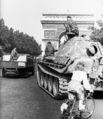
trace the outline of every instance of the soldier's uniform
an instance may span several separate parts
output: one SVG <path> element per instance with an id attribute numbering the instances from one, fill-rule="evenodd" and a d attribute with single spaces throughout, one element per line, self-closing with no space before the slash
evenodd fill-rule
<path id="1" fill-rule="evenodd" d="M 72 20 L 70 16 L 67 16 L 67 23 L 66 32 L 69 32 L 74 33 L 74 36 L 78 36 L 79 34 L 78 26 L 77 26 L 76 22 Z"/>
<path id="2" fill-rule="evenodd" d="M 45 50 L 45 56 L 53 56 L 55 51 L 54 47 L 52 46 L 51 42 L 48 42 Z"/>
<path id="3" fill-rule="evenodd" d="M 16 48 L 15 48 L 11 51 L 11 55 L 10 60 L 17 59 L 18 55 L 17 50 L 16 52 Z"/>

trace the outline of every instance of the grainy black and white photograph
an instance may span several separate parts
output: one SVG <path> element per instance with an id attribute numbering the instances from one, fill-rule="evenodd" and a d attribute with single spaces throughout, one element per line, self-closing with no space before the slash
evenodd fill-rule
<path id="1" fill-rule="evenodd" d="M 103 119 L 103 0 L 0 0 L 0 119 Z"/>

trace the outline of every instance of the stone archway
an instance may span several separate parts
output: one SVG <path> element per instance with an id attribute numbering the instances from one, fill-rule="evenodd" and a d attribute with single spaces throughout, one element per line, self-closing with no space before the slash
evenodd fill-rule
<path id="1" fill-rule="evenodd" d="M 47 42 L 50 41 L 51 41 L 55 48 L 56 49 L 58 49 L 59 45 L 59 37 L 61 33 L 65 31 L 65 26 L 63 25 L 67 23 L 67 16 L 70 15 L 74 21 L 76 21 L 77 24 L 79 29 L 80 35 L 82 34 L 86 34 L 86 35 L 90 34 L 90 30 L 87 28 L 94 25 L 94 16 L 91 14 L 44 14 L 43 13 L 41 22 L 44 34 L 43 39 L 42 39 L 44 47 L 45 47 Z"/>

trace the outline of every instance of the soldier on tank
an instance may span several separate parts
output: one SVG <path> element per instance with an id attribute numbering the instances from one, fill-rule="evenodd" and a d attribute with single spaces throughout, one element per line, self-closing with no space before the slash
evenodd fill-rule
<path id="1" fill-rule="evenodd" d="M 51 42 L 48 42 L 46 47 L 45 50 L 45 57 L 50 56 L 54 56 L 55 49 L 53 48 L 55 47 L 53 47 Z"/>
<path id="2" fill-rule="evenodd" d="M 14 48 L 11 52 L 10 60 L 17 59 L 18 57 L 18 55 L 17 48 Z"/>
<path id="3" fill-rule="evenodd" d="M 62 38 L 64 35 L 66 39 L 65 42 L 72 38 L 76 36 L 79 36 L 79 30 L 77 25 L 75 21 L 72 20 L 71 16 L 67 16 L 67 22 L 68 23 L 64 24 L 66 30 L 60 34 L 59 39 L 63 39 Z"/>
<path id="4" fill-rule="evenodd" d="M 67 21 L 66 34 L 68 34 L 68 38 L 70 36 L 78 36 L 79 34 L 78 26 L 77 26 L 76 22 L 72 20 L 71 16 L 67 16 Z"/>

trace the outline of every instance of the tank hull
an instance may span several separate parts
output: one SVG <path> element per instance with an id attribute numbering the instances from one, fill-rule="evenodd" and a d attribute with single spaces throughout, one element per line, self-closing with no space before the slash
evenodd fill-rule
<path id="1" fill-rule="evenodd" d="M 50 95 L 54 98 L 57 99 L 63 98 L 63 99 L 67 97 L 68 89 L 68 84 L 71 79 L 72 74 L 76 67 L 78 63 L 83 63 L 85 67 L 84 68 L 85 72 L 86 71 L 90 78 L 90 82 L 92 86 L 93 84 L 94 90 L 98 89 L 99 86 L 100 88 L 100 83 L 103 91 L 103 54 L 103 49 L 100 43 L 96 42 L 94 42 L 85 38 L 78 37 L 74 37 L 65 43 L 61 45 L 55 56 L 51 57 L 41 58 L 38 59 L 35 66 L 36 68 L 36 73 L 37 81 L 38 85 Z"/>

